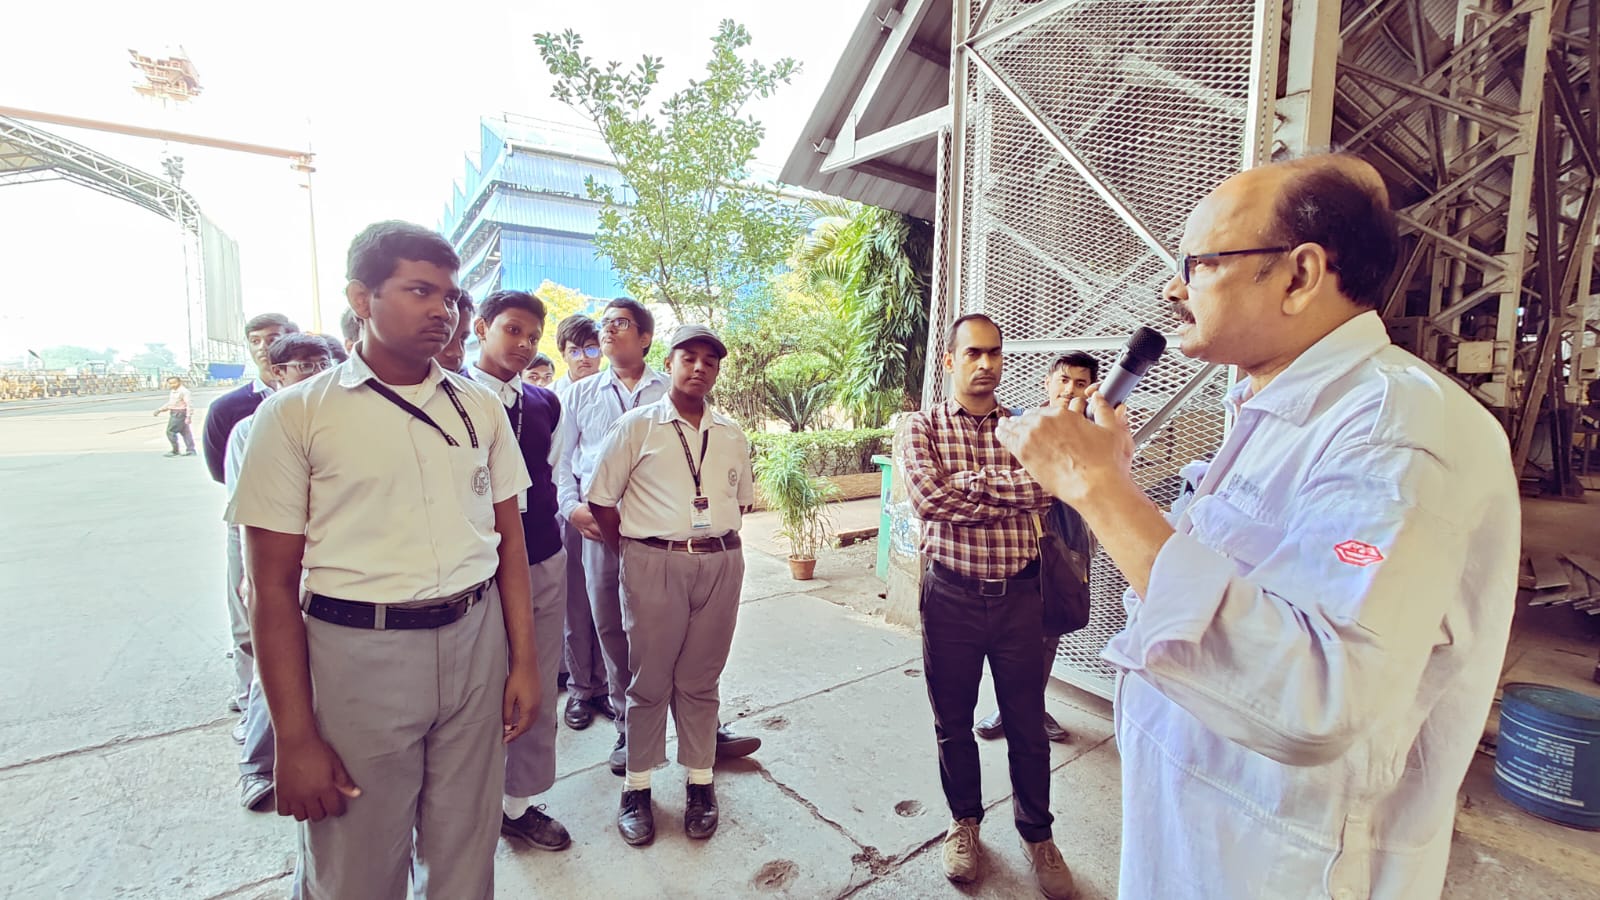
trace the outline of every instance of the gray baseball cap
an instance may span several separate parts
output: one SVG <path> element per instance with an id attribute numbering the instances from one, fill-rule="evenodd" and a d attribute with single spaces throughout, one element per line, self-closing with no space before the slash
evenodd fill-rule
<path id="1" fill-rule="evenodd" d="M 685 324 L 678 327 L 672 335 L 669 346 L 669 351 L 695 340 L 705 341 L 713 346 L 720 357 L 725 358 L 728 353 L 726 346 L 710 328 L 701 324 Z"/>

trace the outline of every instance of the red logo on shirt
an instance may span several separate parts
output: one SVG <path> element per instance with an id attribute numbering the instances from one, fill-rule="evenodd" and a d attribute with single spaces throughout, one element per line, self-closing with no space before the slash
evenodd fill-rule
<path id="1" fill-rule="evenodd" d="M 1385 558 L 1376 546 L 1362 541 L 1354 540 L 1348 540 L 1334 546 L 1334 551 L 1338 558 L 1344 563 L 1360 567 L 1364 567 L 1381 561 Z"/>

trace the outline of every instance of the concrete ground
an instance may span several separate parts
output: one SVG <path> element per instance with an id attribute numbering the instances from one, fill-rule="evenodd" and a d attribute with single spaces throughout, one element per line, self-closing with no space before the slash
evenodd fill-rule
<path id="1" fill-rule="evenodd" d="M 293 856 L 293 822 L 239 808 L 231 716 L 224 709 L 231 674 L 222 591 L 222 496 L 197 459 L 164 459 L 163 420 L 149 415 L 165 398 L 151 397 L 0 407 L 0 810 L 0 898 L 260 898 L 284 896 Z M 658 841 L 646 850 L 625 847 L 613 827 L 620 782 L 603 764 L 615 733 L 603 720 L 584 732 L 560 731 L 560 779 L 543 802 L 573 833 L 573 848 L 559 855 L 500 844 L 497 894 L 506 897 L 1024 897 L 1034 895 L 1010 822 L 1003 742 L 982 746 L 988 818 L 982 887 L 960 891 L 942 879 L 936 848 L 947 818 L 939 786 L 917 636 L 882 624 L 871 542 L 825 555 L 813 582 L 793 582 L 764 518 L 748 525 L 751 545 L 741 622 L 724 686 L 724 716 L 767 742 L 755 757 L 718 768 L 723 827 L 710 842 L 691 844 L 682 837 L 679 769 L 657 775 Z M 1540 822 L 1501 801 L 1490 786 L 1488 760 L 1480 759 L 1465 787 L 1446 897 L 1471 899 L 1600 897 L 1600 836 Z M 1049 708 L 1075 738 L 1051 749 L 1057 837 L 1087 899 L 1115 897 L 1119 819 L 1119 765 L 1106 702 L 1057 684 L 1049 693 Z"/>

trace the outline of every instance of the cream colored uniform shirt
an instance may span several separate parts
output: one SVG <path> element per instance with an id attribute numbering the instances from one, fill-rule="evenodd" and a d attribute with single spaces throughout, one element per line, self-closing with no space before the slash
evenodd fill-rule
<path id="1" fill-rule="evenodd" d="M 699 430 L 687 423 L 668 397 L 627 413 L 617 420 L 597 454 L 599 461 L 586 493 L 590 503 L 619 509 L 621 536 L 635 539 L 651 537 L 673 540 L 721 536 L 739 531 L 741 524 L 740 508 L 754 503 L 754 493 L 748 440 L 736 422 L 707 406 Z M 708 501 L 709 528 L 693 529 L 692 520 L 695 485 L 684 449 L 685 441 L 701 472 L 701 491 Z M 704 434 L 706 451 L 702 464 L 700 454 Z M 682 429 L 682 442 L 673 423 Z"/>
<path id="2" fill-rule="evenodd" d="M 358 353 L 342 364 L 268 398 L 255 413 L 243 465 L 225 517 L 233 524 L 307 536 L 303 563 L 308 591 L 341 599 L 384 604 L 445 598 L 495 576 L 500 537 L 495 528 L 493 505 L 518 494 L 531 483 L 504 407 L 490 389 L 433 365 L 421 385 L 389 387 L 427 414 L 459 444 L 451 448 L 439 431 L 388 401 L 368 385 L 377 378 Z M 441 385 L 450 384 L 477 434 L 475 449 L 460 415 Z"/>

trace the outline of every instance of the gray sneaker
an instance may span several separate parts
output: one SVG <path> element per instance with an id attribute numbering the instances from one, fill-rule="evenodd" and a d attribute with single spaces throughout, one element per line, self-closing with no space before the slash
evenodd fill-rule
<path id="1" fill-rule="evenodd" d="M 272 796 L 274 789 L 274 783 L 271 775 L 259 774 L 247 774 L 240 777 L 241 801 L 241 806 L 247 810 L 256 811 L 265 811 L 269 800 Z"/>
<path id="2" fill-rule="evenodd" d="M 1041 842 L 1022 842 L 1025 855 L 1033 872 L 1041 894 L 1049 900 L 1069 900 L 1076 895 L 1073 877 L 1054 840 L 1048 839 Z"/>
<path id="3" fill-rule="evenodd" d="M 975 817 L 951 821 L 942 848 L 942 862 L 947 879 L 953 883 L 966 884 L 974 882 L 978 876 L 979 836 L 979 821 Z"/>

